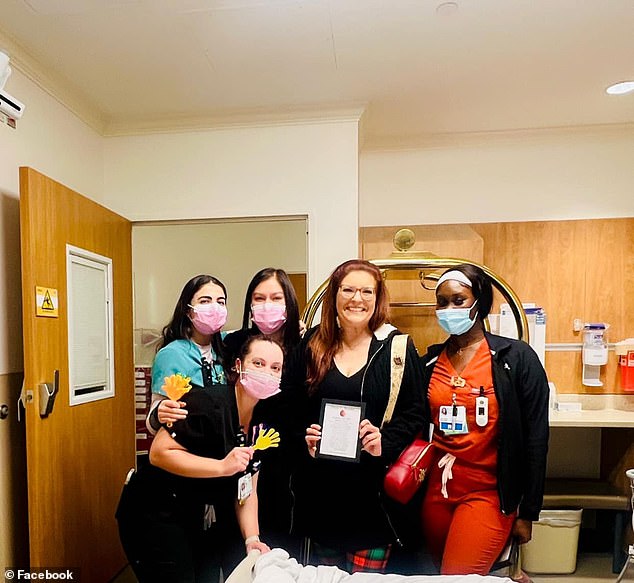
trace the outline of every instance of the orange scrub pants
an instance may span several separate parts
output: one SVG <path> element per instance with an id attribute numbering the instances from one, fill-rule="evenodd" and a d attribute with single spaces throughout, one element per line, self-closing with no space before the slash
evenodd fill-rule
<path id="1" fill-rule="evenodd" d="M 495 561 L 504 548 L 509 537 L 516 515 L 505 515 L 501 512 L 497 486 L 496 476 L 487 471 L 463 464 L 456 458 L 452 471 L 454 477 L 447 482 L 448 499 L 441 494 L 442 470 L 435 465 L 430 476 L 422 507 L 422 528 L 428 548 L 435 562 L 440 565 L 440 572 L 444 575 L 467 574 L 487 575 Z"/>

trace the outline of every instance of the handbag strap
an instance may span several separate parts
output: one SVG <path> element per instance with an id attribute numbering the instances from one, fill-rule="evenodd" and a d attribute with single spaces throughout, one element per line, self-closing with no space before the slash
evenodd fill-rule
<path id="1" fill-rule="evenodd" d="M 390 393 L 383 419 L 381 424 L 381 428 L 391 420 L 400 389 L 404 370 L 406 355 L 406 350 L 408 338 L 408 334 L 401 334 L 393 337 L 391 345 L 390 373 L 391 381 Z"/>

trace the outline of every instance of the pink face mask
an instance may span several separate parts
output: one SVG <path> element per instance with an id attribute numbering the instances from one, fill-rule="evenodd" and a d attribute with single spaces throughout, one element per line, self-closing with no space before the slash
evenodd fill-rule
<path id="1" fill-rule="evenodd" d="M 240 371 L 240 383 L 248 395 L 258 399 L 265 399 L 281 392 L 279 387 L 280 383 L 280 377 L 275 376 L 265 372 L 255 369 L 245 369 Z"/>
<path id="2" fill-rule="evenodd" d="M 193 325 L 199 333 L 206 335 L 216 333 L 225 325 L 227 318 L 227 309 L 225 305 L 215 302 L 207 304 L 201 304 L 194 306 L 189 305 L 192 310 L 190 317 Z"/>
<path id="3" fill-rule="evenodd" d="M 263 334 L 271 334 L 279 330 L 285 324 L 287 316 L 285 304 L 277 302 L 264 302 L 266 303 L 252 304 L 251 309 L 253 321 Z"/>

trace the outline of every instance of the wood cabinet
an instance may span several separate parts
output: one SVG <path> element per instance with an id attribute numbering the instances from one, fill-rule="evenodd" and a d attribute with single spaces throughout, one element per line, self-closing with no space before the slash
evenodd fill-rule
<path id="1" fill-rule="evenodd" d="M 484 264 L 507 281 L 523 301 L 535 302 L 544 308 L 547 316 L 546 343 L 546 367 L 549 377 L 562 393 L 621 393 L 616 355 L 610 350 L 608 364 L 600 369 L 604 386 L 599 388 L 584 387 L 581 383 L 582 362 L 579 347 L 584 334 L 573 331 L 573 320 L 577 318 L 584 322 L 605 322 L 609 324 L 608 341 L 615 342 L 634 335 L 634 218 L 521 222 L 379 227 L 365 227 L 360 229 L 361 256 L 366 259 L 385 258 L 395 251 L 391 240 L 398 228 L 407 227 L 414 231 L 417 241 L 411 251 L 418 252 L 428 251 L 440 256 L 461 257 Z M 392 320 L 396 325 L 412 333 L 420 352 L 424 352 L 427 345 L 444 337 L 435 324 L 433 309 L 421 310 L 394 307 Z M 424 291 L 415 279 L 406 283 L 388 282 L 392 300 L 412 299 L 433 301 L 433 293 Z"/>
<path id="2" fill-rule="evenodd" d="M 407 227 L 415 233 L 416 243 L 406 252 L 398 252 L 393 245 L 393 237 L 400 227 L 361 228 L 360 235 L 361 257 L 365 259 L 385 259 L 395 257 L 410 257 L 414 254 L 433 254 L 438 256 L 464 258 L 481 264 L 483 260 L 483 238 L 468 225 L 424 225 Z M 424 280 L 432 271 L 405 271 L 387 271 L 386 280 L 391 303 L 390 314 L 391 323 L 412 337 L 420 353 L 424 354 L 426 346 L 443 341 L 446 335 L 436 324 L 435 309 L 434 280 Z M 410 307 L 402 305 L 411 303 L 428 304 L 425 306 Z M 443 273 L 444 269 L 440 269 L 437 274 Z"/>

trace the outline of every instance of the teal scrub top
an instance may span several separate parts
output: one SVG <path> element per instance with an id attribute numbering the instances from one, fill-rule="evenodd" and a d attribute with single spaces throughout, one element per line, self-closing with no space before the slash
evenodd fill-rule
<path id="1" fill-rule="evenodd" d="M 202 355 L 198 346 L 192 341 L 188 339 L 180 339 L 173 341 L 163 348 L 156 354 L 152 368 L 152 392 L 162 395 L 167 396 L 162 388 L 165 378 L 178 373 L 191 379 L 191 385 L 205 386 L 202 370 Z M 226 377 L 223 367 L 217 360 L 216 354 L 212 350 L 211 385 L 226 384 Z"/>

